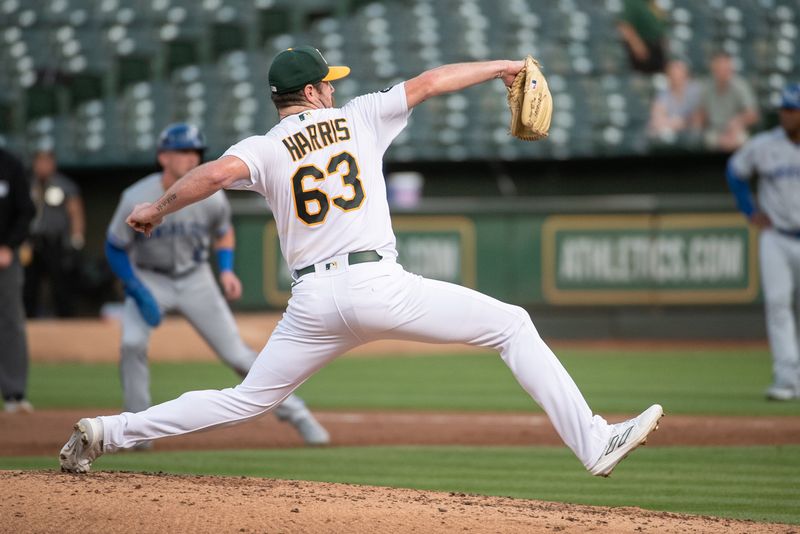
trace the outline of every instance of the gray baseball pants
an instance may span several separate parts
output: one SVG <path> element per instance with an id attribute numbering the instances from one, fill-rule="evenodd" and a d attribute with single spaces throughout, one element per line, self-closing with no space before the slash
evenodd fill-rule
<path id="1" fill-rule="evenodd" d="M 773 387 L 792 390 L 800 392 L 800 239 L 783 235 L 773 229 L 766 229 L 761 233 L 760 244 L 760 265 L 765 305 L 768 336 L 773 359 Z"/>
<path id="2" fill-rule="evenodd" d="M 186 276 L 175 278 L 151 271 L 137 269 L 137 275 L 152 293 L 162 312 L 177 311 L 181 313 L 221 359 L 239 375 L 244 378 L 258 354 L 248 347 L 241 338 L 232 313 L 215 280 L 213 270 L 205 263 Z M 124 411 L 133 413 L 145 410 L 151 406 L 149 366 L 147 352 L 152 329 L 143 319 L 133 299 L 128 297 L 123 308 L 120 374 L 123 392 Z M 293 414 L 300 410 L 305 410 L 305 403 L 295 395 L 290 395 L 275 412 L 280 419 L 291 419 Z"/>

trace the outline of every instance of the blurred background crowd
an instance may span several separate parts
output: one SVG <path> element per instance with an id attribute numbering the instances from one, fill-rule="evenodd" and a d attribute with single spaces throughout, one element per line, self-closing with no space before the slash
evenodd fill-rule
<path id="1" fill-rule="evenodd" d="M 454 161 L 477 158 L 516 159 L 593 157 L 645 154 L 660 150 L 732 151 L 758 126 L 773 124 L 781 87 L 800 76 L 796 50 L 800 4 L 795 0 L 388 0 L 379 2 L 304 0 L 3 0 L 0 4 L 0 87 L 0 143 L 18 151 L 52 150 L 63 165 L 150 164 L 156 134 L 172 116 L 200 125 L 208 134 L 212 156 L 220 153 L 239 138 L 266 131 L 277 118 L 265 91 L 265 70 L 272 55 L 298 41 L 315 43 L 331 64 L 352 64 L 353 76 L 337 85 L 338 101 L 385 87 L 440 63 L 533 55 L 542 61 L 554 94 L 555 110 L 550 141 L 538 144 L 522 144 L 508 137 L 502 87 L 487 85 L 428 104 L 392 148 L 387 161 Z"/>

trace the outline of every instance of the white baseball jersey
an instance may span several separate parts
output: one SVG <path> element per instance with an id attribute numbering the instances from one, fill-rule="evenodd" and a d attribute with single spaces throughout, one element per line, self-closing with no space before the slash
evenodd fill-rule
<path id="1" fill-rule="evenodd" d="M 759 179 L 758 193 L 760 207 L 769 217 L 776 228 L 793 231 L 800 231 L 800 147 L 791 141 L 781 126 L 774 129 L 758 134 L 737 151 L 731 159 L 732 170 L 741 178 L 749 179 L 756 175 Z"/>
<path id="2" fill-rule="evenodd" d="M 357 97 L 341 108 L 318 109 L 288 116 L 264 135 L 247 138 L 228 149 L 223 156 L 237 156 L 250 168 L 250 180 L 234 184 L 231 188 L 255 191 L 264 196 L 275 217 L 283 254 L 291 270 L 297 270 L 340 254 L 355 251 L 376 250 L 384 257 L 396 257 L 395 237 L 392 231 L 381 158 L 391 142 L 406 125 L 410 112 L 407 106 L 404 84 L 399 84 L 388 90 Z"/>
<path id="3" fill-rule="evenodd" d="M 223 191 L 218 192 L 208 198 L 165 217 L 163 222 L 148 239 L 142 234 L 136 232 L 124 222 L 136 204 L 156 201 L 164 192 L 161 173 L 154 173 L 136 182 L 125 190 L 109 226 L 107 236 L 110 242 L 118 247 L 129 249 L 132 263 L 139 267 L 173 275 L 179 275 L 190 271 L 208 260 L 211 239 L 223 236 L 231 228 L 231 207 Z"/>

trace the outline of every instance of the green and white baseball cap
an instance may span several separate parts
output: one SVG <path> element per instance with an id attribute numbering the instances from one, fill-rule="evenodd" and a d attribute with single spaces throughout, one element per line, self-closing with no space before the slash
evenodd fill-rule
<path id="1" fill-rule="evenodd" d="M 275 94 L 284 94 L 302 89 L 306 84 L 313 84 L 323 81 L 332 81 L 346 77 L 350 72 L 350 68 L 346 66 L 329 66 L 319 50 L 311 46 L 304 45 L 287 49 L 281 52 L 274 58 L 269 70 L 268 76 L 271 92 Z"/>

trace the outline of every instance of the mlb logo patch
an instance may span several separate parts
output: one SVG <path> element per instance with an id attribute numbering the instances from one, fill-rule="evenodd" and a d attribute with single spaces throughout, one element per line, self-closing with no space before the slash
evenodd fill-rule
<path id="1" fill-rule="evenodd" d="M 538 82 L 536 79 L 532 79 L 530 83 L 530 88 L 531 90 L 535 90 L 537 88 Z"/>

